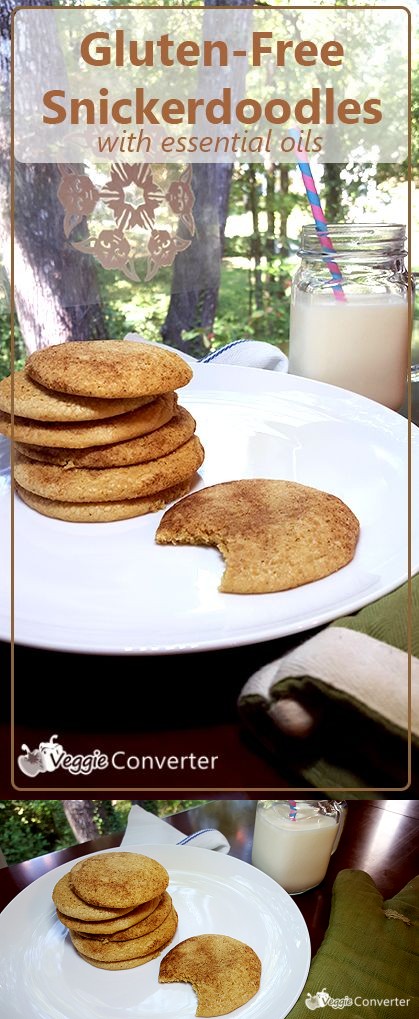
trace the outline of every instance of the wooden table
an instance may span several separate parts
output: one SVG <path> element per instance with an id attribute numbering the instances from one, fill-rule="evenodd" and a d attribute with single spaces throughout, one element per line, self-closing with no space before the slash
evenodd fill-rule
<path id="1" fill-rule="evenodd" d="M 338 871 L 346 868 L 361 869 L 368 872 L 385 898 L 391 897 L 419 872 L 419 802 L 415 800 L 390 800 L 372 801 L 349 801 L 347 821 L 337 851 L 331 860 L 325 880 L 315 889 L 294 898 L 303 915 L 309 930 L 313 954 L 317 951 L 327 927 L 329 918 L 333 882 Z M 231 855 L 250 863 L 256 800 L 214 800 L 165 819 L 187 835 L 207 827 L 214 827 L 223 832 L 230 842 Z M 0 904 L 1 910 L 24 888 L 37 878 L 63 863 L 89 853 L 118 846 L 124 833 L 117 833 L 0 870 Z"/>

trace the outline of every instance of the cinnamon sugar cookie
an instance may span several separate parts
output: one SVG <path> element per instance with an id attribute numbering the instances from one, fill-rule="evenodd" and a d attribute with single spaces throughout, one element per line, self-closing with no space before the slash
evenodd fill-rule
<path id="1" fill-rule="evenodd" d="M 195 431 L 195 422 L 191 414 L 179 406 L 169 421 L 146 435 L 125 441 L 86 449 L 51 448 L 20 443 L 16 443 L 16 449 L 31 459 L 68 468 L 73 467 L 103 468 L 130 465 L 150 461 L 173 451 L 189 439 Z"/>
<path id="2" fill-rule="evenodd" d="M 170 942 L 174 935 L 177 928 L 178 918 L 175 910 L 172 906 L 170 913 L 156 929 L 147 934 L 123 942 L 109 941 L 104 941 L 83 936 L 71 930 L 70 935 L 74 947 L 86 957 L 101 962 L 109 962 L 113 963 L 149 955 L 160 950 Z"/>
<path id="3" fill-rule="evenodd" d="M 14 472 L 15 480 L 19 486 L 42 497 L 60 501 L 81 503 L 96 502 L 109 502 L 148 496 L 190 478 L 203 462 L 204 453 L 198 437 L 194 436 L 179 448 L 165 456 L 143 464 L 103 469 L 77 468 L 66 469 L 62 467 L 32 461 L 19 453 L 16 454 Z"/>
<path id="4" fill-rule="evenodd" d="M 85 397 L 55 392 L 42 386 L 33 380 L 25 368 L 0 381 L 0 409 L 10 415 L 12 404 L 12 378 L 13 380 L 13 409 L 16 416 L 42 421 L 59 422 L 72 422 L 94 420 L 113 417 L 151 402 L 152 396 L 144 396 L 121 399 L 106 399 Z"/>
<path id="5" fill-rule="evenodd" d="M 172 911 L 173 905 L 171 897 L 167 891 L 166 891 L 159 901 L 156 907 L 145 917 L 140 919 L 132 926 L 116 932 L 112 934 L 98 935 L 96 940 L 109 943 L 117 942 L 119 943 L 142 937 L 150 933 L 160 927 Z"/>
<path id="6" fill-rule="evenodd" d="M 111 907 L 107 906 L 99 907 L 90 905 L 77 895 L 72 887 L 70 880 L 70 874 L 66 873 L 57 883 L 53 888 L 52 898 L 56 908 L 72 918 L 87 921 L 98 921 L 111 920 L 121 916 L 129 911 L 131 907 Z"/>
<path id="7" fill-rule="evenodd" d="M 73 503 L 45 498 L 27 491 L 16 483 L 15 487 L 21 499 L 31 508 L 43 515 L 69 522 L 80 523 L 103 523 L 127 519 L 159 511 L 172 502 L 190 492 L 196 476 L 195 472 L 190 477 L 176 485 L 171 486 L 150 496 L 143 496 L 136 499 L 119 500 L 108 502 Z"/>
<path id="8" fill-rule="evenodd" d="M 152 953 L 136 959 L 132 959 L 115 962 L 100 962 L 89 957 L 80 952 L 78 953 L 83 960 L 91 965 L 101 969 L 115 971 L 129 969 L 144 965 L 156 958 L 162 953 L 160 949 Z"/>
<path id="9" fill-rule="evenodd" d="M 14 441 L 51 447 L 60 447 L 81 448 L 118 442 L 149 433 L 169 420 L 173 416 L 176 398 L 173 393 L 167 393 L 133 411 L 102 420 L 76 423 L 58 423 L 34 421 L 18 416 L 14 418 Z M 10 415 L 0 410 L 0 433 L 12 438 Z"/>
<path id="10" fill-rule="evenodd" d="M 40 384 L 57 391 L 93 397 L 123 398 L 165 393 L 186 385 L 192 378 L 192 369 L 178 354 L 155 345 L 139 343 L 134 341 L 95 340 L 71 342 L 54 345 L 34 352 L 27 361 L 27 370 L 30 376 Z"/>
<path id="11" fill-rule="evenodd" d="M 56 906 L 57 916 L 61 923 L 69 929 L 92 936 L 103 936 L 107 937 L 114 936 L 133 927 L 145 919 L 154 912 L 162 900 L 162 897 L 155 897 L 148 902 L 144 903 L 129 911 L 115 911 L 118 915 L 113 919 L 95 919 L 90 921 L 79 919 L 66 915 Z M 97 913 L 101 912 L 99 907 L 89 907 L 85 903 L 86 908 Z"/>
<path id="12" fill-rule="evenodd" d="M 84 901 L 96 906 L 116 909 L 123 908 L 133 908 L 164 892 L 169 882 L 169 876 L 166 870 L 158 861 L 138 853 L 123 851 L 117 851 L 106 853 L 100 853 L 81 860 L 70 870 L 70 883 L 74 892 Z"/>

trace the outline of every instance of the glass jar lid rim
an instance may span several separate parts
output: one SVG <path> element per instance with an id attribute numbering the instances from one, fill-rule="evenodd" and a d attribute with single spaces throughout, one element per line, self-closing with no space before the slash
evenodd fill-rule
<path id="1" fill-rule="evenodd" d="M 366 232 L 397 231 L 405 233 L 406 229 L 405 225 L 400 223 L 369 222 L 357 223 L 348 223 L 343 222 L 326 225 L 325 232 L 358 232 L 362 233 Z M 317 235 L 319 232 L 317 227 L 313 222 L 302 225 L 302 232 L 311 232 Z"/>
<path id="2" fill-rule="evenodd" d="M 352 259 L 361 255 L 380 257 L 387 257 L 391 254 L 405 256 L 404 246 L 406 239 L 406 228 L 404 224 L 388 223 L 371 223 L 353 224 L 337 223 L 326 227 L 324 233 L 332 243 L 332 249 L 341 257 L 346 256 Z M 302 226 L 298 255 L 302 257 L 330 258 L 330 253 L 325 248 L 321 241 L 321 233 L 315 224 L 311 223 Z"/>

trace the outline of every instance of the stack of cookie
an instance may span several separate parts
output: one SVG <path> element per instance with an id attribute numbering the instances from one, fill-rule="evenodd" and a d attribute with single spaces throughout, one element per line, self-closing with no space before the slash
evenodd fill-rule
<path id="1" fill-rule="evenodd" d="M 204 452 L 195 431 L 195 421 L 185 409 L 177 405 L 176 389 L 186 386 L 193 375 L 189 365 L 175 353 L 155 346 L 126 341 L 89 341 L 60 344 L 37 351 L 30 356 L 24 369 L 13 375 L 14 437 L 16 445 L 15 480 L 18 493 L 27 504 L 45 515 L 71 521 L 90 522 L 117 520 L 155 511 L 190 491 L 195 475 L 204 458 Z M 11 377 L 0 382 L 0 432 L 11 436 L 12 381 Z"/>
<path id="2" fill-rule="evenodd" d="M 177 929 L 178 917 L 167 889 L 169 876 L 165 868 L 154 859 L 133 852 L 113 852 L 95 855 L 79 862 L 55 884 L 52 896 L 60 922 L 69 929 L 72 942 L 76 950 L 85 961 L 99 968 L 113 970 L 127 969 L 142 965 L 157 957 L 171 941 Z"/>

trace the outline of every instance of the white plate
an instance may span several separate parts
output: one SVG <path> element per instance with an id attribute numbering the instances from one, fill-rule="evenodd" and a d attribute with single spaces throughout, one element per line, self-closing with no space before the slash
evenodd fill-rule
<path id="1" fill-rule="evenodd" d="M 361 535 L 353 562 L 328 578 L 283 593 L 247 596 L 221 594 L 217 591 L 223 568 L 221 555 L 213 548 L 157 546 L 153 539 L 162 513 L 109 524 L 73 524 L 45 518 L 15 498 L 15 641 L 53 649 L 110 653 L 163 653 L 212 649 L 257 642 L 308 629 L 355 610 L 395 588 L 407 578 L 407 421 L 401 416 L 365 398 L 331 386 L 267 370 L 207 364 L 196 366 L 193 380 L 181 393 L 181 402 L 194 414 L 206 454 L 198 486 L 247 477 L 284 478 L 319 488 L 341 497 L 361 520 Z M 8 573 L 3 569 L 0 593 L 0 635 L 7 638 L 9 633 L 7 602 Z M 5 474 L 0 502 L 0 529 L 7 537 L 10 503 Z M 413 463 L 419 462 L 419 429 L 413 428 Z M 418 546 L 413 549 L 413 568 L 419 568 Z"/>
<path id="2" fill-rule="evenodd" d="M 136 969 L 115 972 L 98 970 L 83 961 L 74 950 L 66 930 L 57 919 L 51 899 L 52 889 L 59 878 L 74 865 L 72 861 L 43 876 L 12 900 L 0 917 L 0 931 L 3 947 L 0 965 L 0 1019 L 162 1019 L 191 1019 L 195 1015 L 196 996 L 189 984 L 158 985 L 158 973 L 161 957 Z M 234 1012 L 235 1019 L 285 1019 L 304 986 L 310 963 L 310 943 L 306 924 L 296 904 L 280 886 L 256 868 L 232 857 L 196 847 L 159 845 L 130 847 L 130 851 L 139 852 L 157 859 L 168 869 L 170 876 L 169 890 L 179 917 L 178 929 L 170 947 L 193 935 L 208 933 L 225 934 L 248 943 L 262 960 L 261 986 L 255 997 Z"/>

